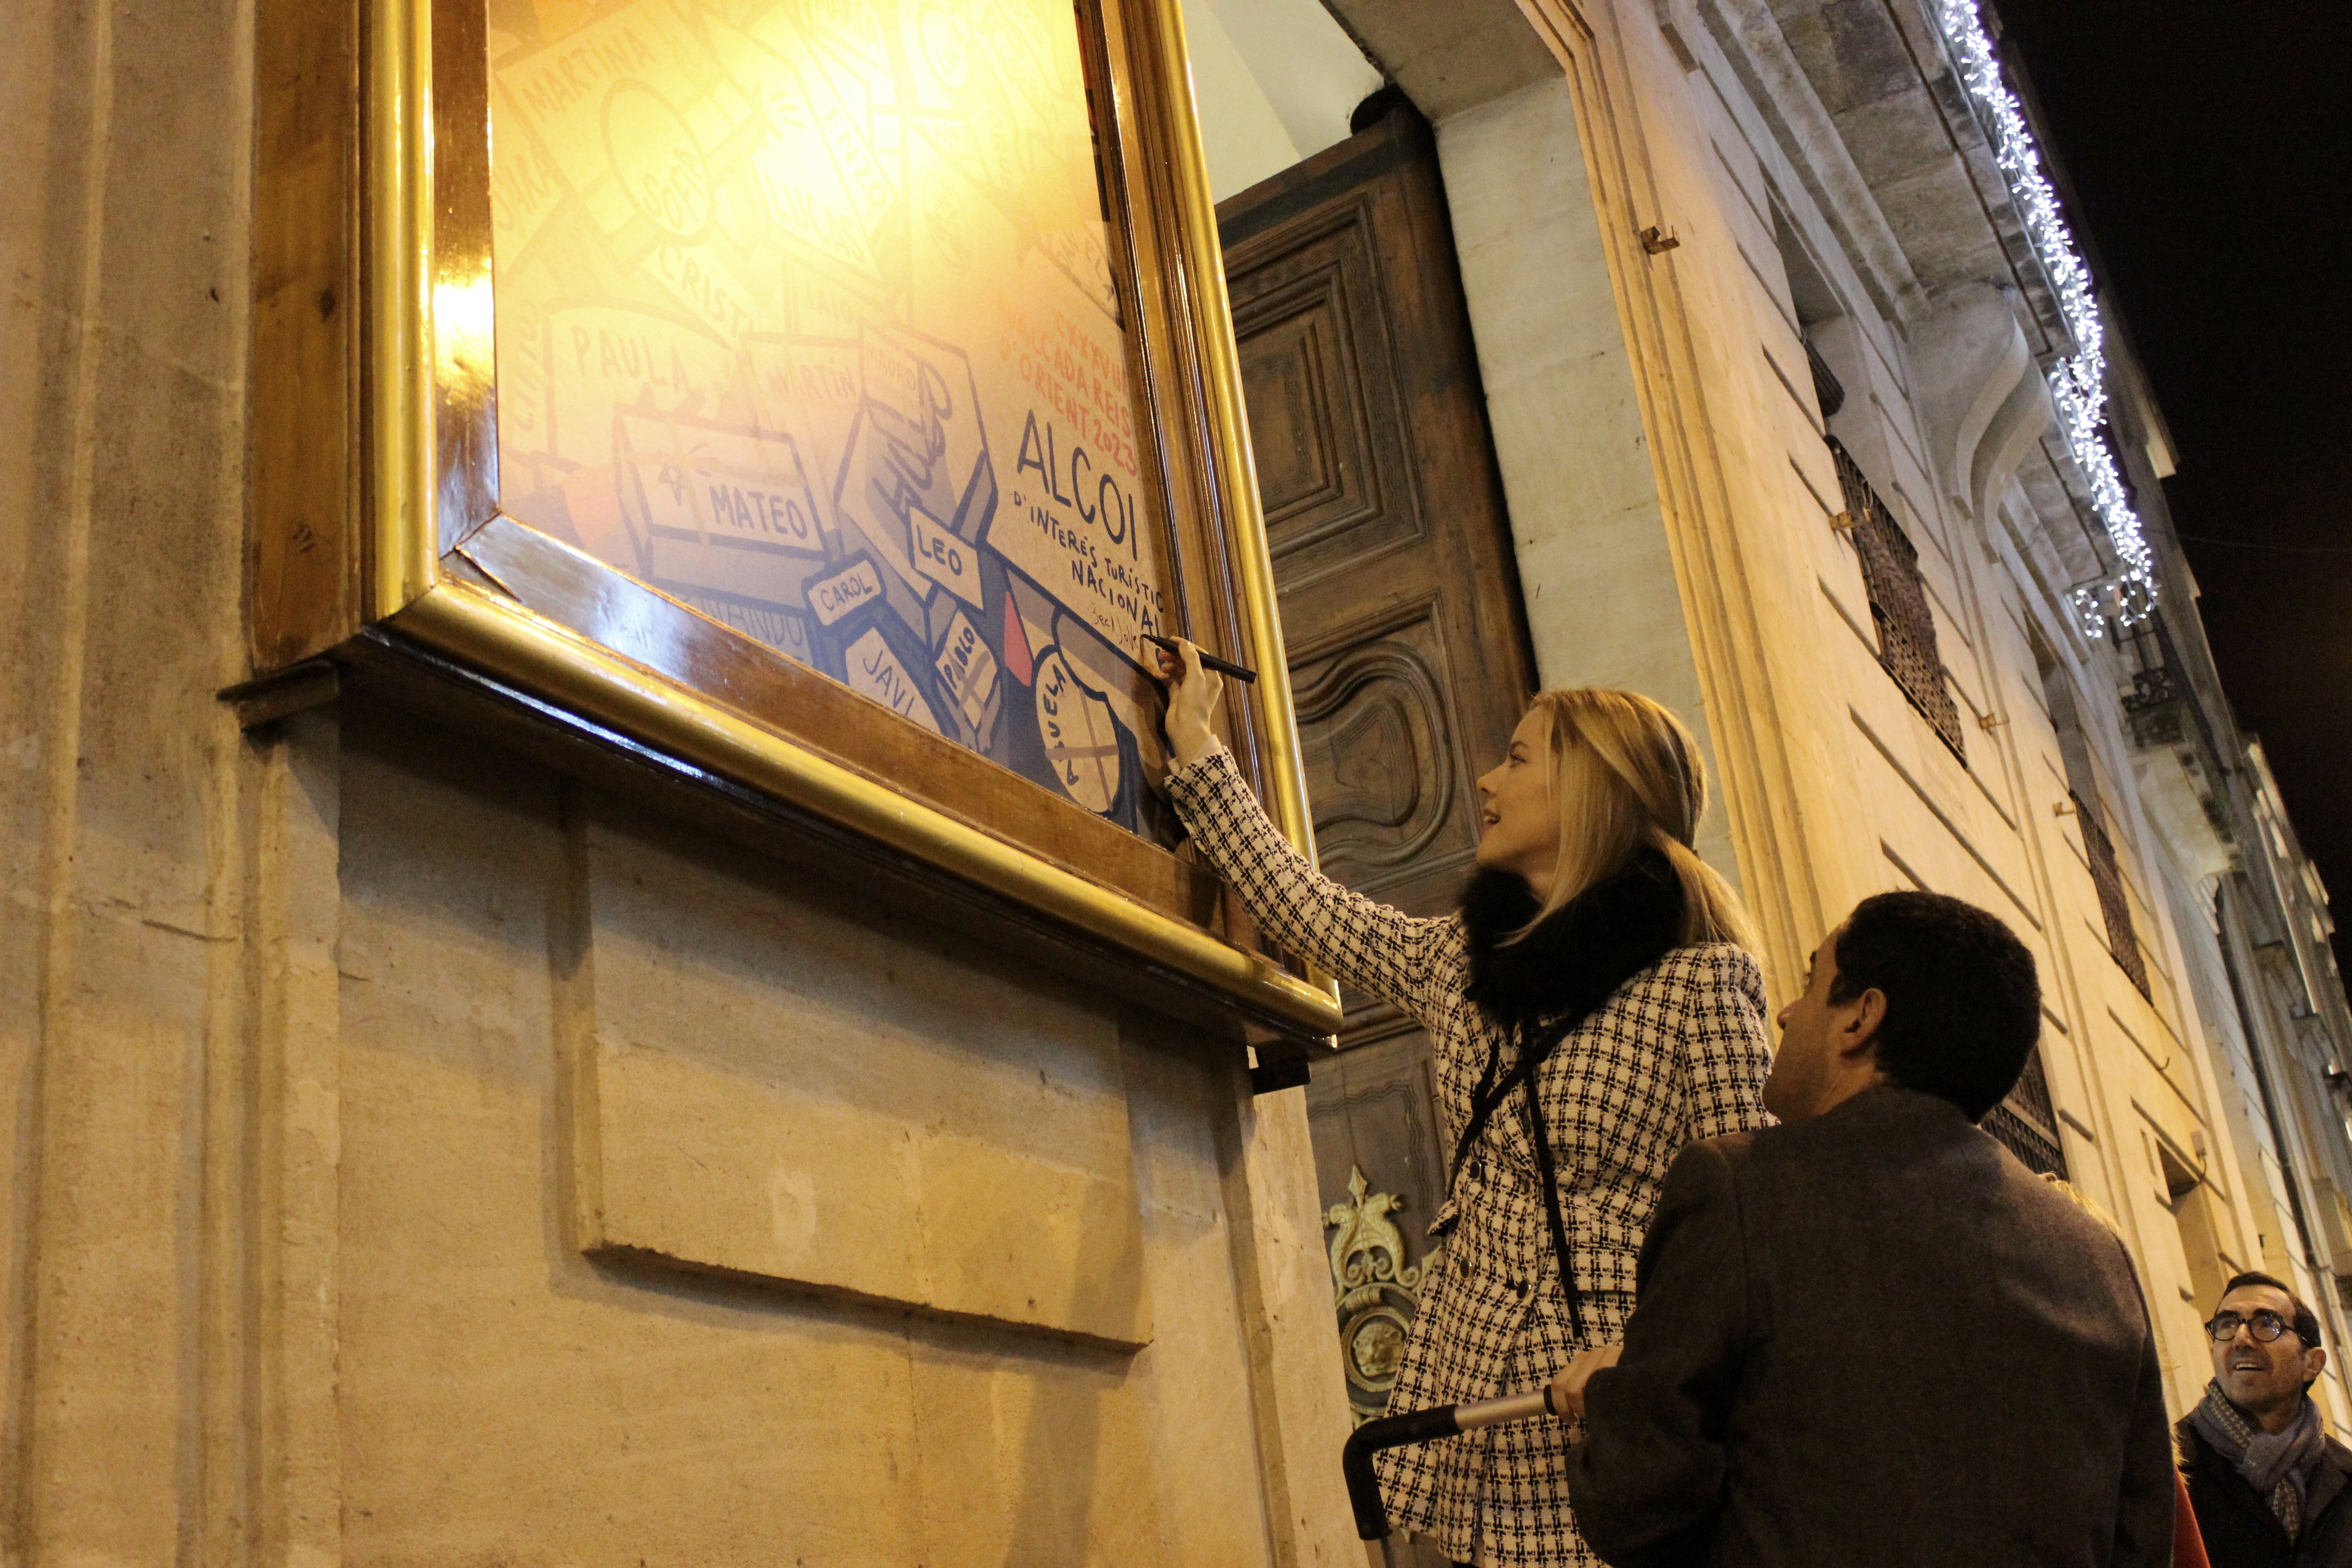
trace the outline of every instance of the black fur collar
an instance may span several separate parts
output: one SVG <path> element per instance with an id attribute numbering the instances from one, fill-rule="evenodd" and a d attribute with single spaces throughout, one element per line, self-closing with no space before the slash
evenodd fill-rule
<path id="1" fill-rule="evenodd" d="M 1512 873 L 1482 869 L 1468 885 L 1461 909 L 1468 944 L 1471 979 L 1465 994 L 1501 1024 L 1513 1027 L 1591 1014 L 1622 984 L 1678 945 L 1683 916 L 1682 888 L 1662 852 L 1644 848 L 1626 868 L 1591 886 L 1514 943 L 1505 940 L 1537 913 L 1538 906 L 1523 878 Z"/>

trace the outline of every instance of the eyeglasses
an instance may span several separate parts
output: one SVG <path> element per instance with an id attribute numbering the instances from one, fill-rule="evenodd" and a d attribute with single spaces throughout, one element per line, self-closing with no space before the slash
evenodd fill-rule
<path id="1" fill-rule="evenodd" d="M 2264 1342 L 2273 1342 L 2284 1334 L 2296 1332 L 2291 1323 L 2271 1310 L 2259 1309 L 2250 1314 L 2241 1314 L 2232 1310 L 2221 1310 L 2205 1325 L 2211 1339 L 2220 1343 L 2234 1339 L 2241 1326 L 2248 1327 L 2255 1340 Z"/>

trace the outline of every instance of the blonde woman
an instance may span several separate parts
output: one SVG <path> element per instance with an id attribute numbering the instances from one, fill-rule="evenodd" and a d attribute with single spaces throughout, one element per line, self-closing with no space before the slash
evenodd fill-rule
<path id="1" fill-rule="evenodd" d="M 1223 685 L 1188 644 L 1159 663 L 1171 686 L 1166 728 L 1175 759 L 1168 793 L 1198 844 L 1275 942 L 1416 1017 L 1431 1036 L 1451 1157 L 1449 1191 L 1430 1228 L 1440 1238 L 1390 1402 L 1395 1413 L 1542 1387 L 1580 1347 L 1618 1342 L 1632 1305 L 1636 1258 L 1667 1166 L 1685 1142 L 1766 1124 L 1759 1091 L 1769 1068 L 1763 985 L 1738 899 L 1691 848 L 1706 800 L 1701 766 L 1688 731 L 1657 703 L 1633 693 L 1588 689 L 1542 692 L 1516 728 L 1506 758 L 1477 783 L 1483 809 L 1477 874 L 1456 917 L 1417 919 L 1354 894 L 1317 873 L 1270 824 L 1211 725 Z M 1574 1426 L 1539 1420 L 1383 1455 L 1381 1474 L 1391 1517 L 1434 1535 L 1452 1559 L 1490 1568 L 1595 1563 L 1570 1515 L 1563 1466 Z"/>

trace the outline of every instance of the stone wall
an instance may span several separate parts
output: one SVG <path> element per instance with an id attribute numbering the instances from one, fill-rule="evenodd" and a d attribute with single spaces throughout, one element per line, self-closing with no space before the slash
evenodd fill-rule
<path id="1" fill-rule="evenodd" d="M 2163 879 L 2175 873 L 2142 806 L 2105 648 L 2085 642 L 2063 617 L 2056 594 L 2082 573 L 2067 564 L 2082 529 L 2043 440 L 2047 407 L 2015 299 L 1992 286 L 2004 264 L 1981 197 L 1939 116 L 1940 50 L 1924 8 L 1766 5 L 1760 0 L 1622 2 L 1575 12 L 1591 24 L 1581 123 L 1603 224 L 1656 225 L 1679 241 L 1671 249 L 1616 251 L 1616 300 L 1632 342 L 1658 329 L 1646 407 L 1686 629 L 1719 754 L 1728 748 L 1736 842 L 1768 925 L 1777 918 L 1794 940 L 1775 954 L 1776 994 L 1797 980 L 1782 952 L 1803 952 L 1862 896 L 1904 887 L 1955 893 L 2001 915 L 2038 954 L 2047 1026 L 2041 1042 L 2071 1177 L 2116 1215 L 2146 1280 L 2176 1409 L 2192 1402 L 2206 1376 L 2200 1285 L 2263 1257 L 2264 1229 L 2240 1187 L 2229 1095 L 2217 1079 Z M 1883 667 L 1858 555 L 1824 437 L 1836 436 L 1853 456 L 1917 549 L 1937 646 L 1958 706 L 1964 756 L 1942 741 Z M 2105 809 L 2148 980 L 2145 996 L 2110 953 L 2079 819 L 2069 802 L 2066 746 L 2076 746 Z M 2052 710 L 2037 664 L 2039 645 L 2075 694 L 2079 736 Z M 1834 416 L 1821 407 L 1808 366 L 1807 336 L 1843 382 L 1845 398 Z M 1564 247 L 1550 262 L 1564 294 L 1583 288 L 1584 269 Z M 1530 584 L 1545 571 L 1545 544 L 1521 545 Z M 1697 483 L 1677 496 L 1676 441 Z M 1612 581 L 1603 560 L 1585 557 L 1596 584 Z"/>
<path id="2" fill-rule="evenodd" d="M 19 176 L 0 184 L 0 1154 L 17 1176 L 0 1216 L 0 1562 L 1316 1563 L 1360 1561 L 1337 1471 L 1347 1422 L 1300 1093 L 1249 1099 L 1237 1035 L 1155 1016 L 1055 961 L 866 900 L 836 873 L 758 853 L 419 715 L 358 694 L 242 735 L 215 692 L 242 678 L 251 18 L 245 6 L 191 0 L 131 10 L 31 0 L 0 14 L 0 126 Z"/>
<path id="3" fill-rule="evenodd" d="M 215 1458 L 234 1436 L 219 1373 L 240 1331 L 230 1261 L 203 1237 L 246 1240 L 214 1207 L 233 1180 L 234 1138 L 211 1135 L 244 1114 L 249 1089 L 235 1064 L 253 992 L 245 894 L 260 847 L 253 831 L 275 781 L 210 694 L 239 675 L 247 58 L 235 4 L 121 8 L 34 2 L 0 14 L 0 128 L 13 172 L 0 188 L 5 304 L 0 327 L 0 1156 L 12 1174 L 0 1238 L 5 1321 L 0 1504 L 7 1561 L 176 1562 L 228 1531 L 236 1503 Z"/>
<path id="4" fill-rule="evenodd" d="M 1712 779 L 1722 779 L 1660 500 L 1657 479 L 1598 225 L 1570 86 L 1556 76 L 1456 113 L 1439 126 L 1441 157 L 1497 456 L 1507 494 L 1528 626 L 1542 687 L 1615 686 L 1649 694 L 1682 717 L 1698 739 Z M 1724 811 L 1708 813 L 1696 848 L 1737 887 L 1741 878 Z"/>
<path id="5" fill-rule="evenodd" d="M 347 705 L 341 720 L 341 1328 L 347 1555 L 361 1562 L 620 1559 L 655 1541 L 677 1562 L 1185 1563 L 1268 1561 L 1244 1289 L 1258 1267 L 1230 1212 L 1251 1202 L 1237 1156 L 1235 1054 L 914 920 L 874 916 L 856 892 L 671 825 L 404 715 Z M 604 1056 L 603 1198 L 651 1247 L 740 1265 L 719 1279 L 581 1254 L 574 1228 L 581 1117 L 566 1060 L 582 1050 Z M 943 1296 L 949 1271 L 1029 1297 L 949 1319 L 898 1305 L 910 1253 Z M 1010 1322 L 1072 1288 L 1083 1298 L 1065 1316 L 1141 1350 Z M 1053 1172 L 1113 1172 L 1119 1202 L 1076 1213 Z M 866 1282 L 864 1301 L 776 1291 L 760 1279 L 780 1273 Z M 1058 1251 L 1074 1268 L 1041 1267 L 1032 1237 L 1076 1219 L 1110 1232 Z"/>

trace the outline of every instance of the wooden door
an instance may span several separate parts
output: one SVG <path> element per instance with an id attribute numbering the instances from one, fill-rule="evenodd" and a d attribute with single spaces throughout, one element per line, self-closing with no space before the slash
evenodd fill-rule
<path id="1" fill-rule="evenodd" d="M 1259 485 L 1264 500 L 1321 865 L 1348 886 L 1419 915 L 1449 911 L 1473 868 L 1480 819 L 1475 780 L 1500 757 L 1532 689 L 1533 661 L 1433 138 L 1418 113 L 1401 102 L 1353 138 L 1221 205 L 1219 217 Z M 1382 1242 L 1391 1222 L 1402 1245 L 1401 1273 L 1418 1270 L 1425 1226 L 1441 1196 L 1446 1161 L 1426 1037 L 1390 1006 L 1350 994 L 1342 1054 L 1318 1064 L 1307 1094 L 1324 1205 L 1339 1235 Z M 1396 1296 L 1368 1279 L 1340 1312 L 1352 1395 L 1360 1413 L 1378 1409 L 1395 1348 Z M 1378 1195 L 1399 1199 L 1392 1222 Z"/>

